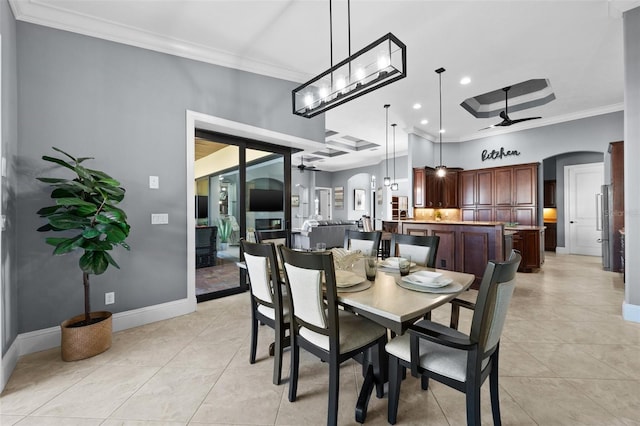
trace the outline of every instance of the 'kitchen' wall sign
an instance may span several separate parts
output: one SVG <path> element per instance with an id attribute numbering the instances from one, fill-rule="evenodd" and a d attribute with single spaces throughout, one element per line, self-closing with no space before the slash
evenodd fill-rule
<path id="1" fill-rule="evenodd" d="M 502 146 L 499 151 L 497 150 L 491 150 L 490 153 L 487 149 L 482 151 L 482 161 L 500 159 L 504 157 L 511 156 L 519 156 L 520 152 L 516 150 L 506 150 Z"/>

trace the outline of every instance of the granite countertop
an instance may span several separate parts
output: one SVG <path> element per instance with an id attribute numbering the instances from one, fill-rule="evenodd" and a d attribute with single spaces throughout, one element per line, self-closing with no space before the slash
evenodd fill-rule
<path id="1" fill-rule="evenodd" d="M 398 222 L 411 222 L 415 223 L 436 224 L 444 224 L 459 225 L 482 226 L 494 226 L 502 224 L 502 222 L 475 221 L 466 221 L 444 220 L 437 221 L 435 220 L 428 220 L 413 219 L 409 220 L 398 220 Z"/>
<path id="2" fill-rule="evenodd" d="M 510 227 L 505 226 L 505 230 L 514 231 L 516 232 L 522 230 L 532 230 L 541 231 L 545 229 L 547 227 L 543 226 L 533 226 L 520 225 L 516 226 L 508 226 Z"/>

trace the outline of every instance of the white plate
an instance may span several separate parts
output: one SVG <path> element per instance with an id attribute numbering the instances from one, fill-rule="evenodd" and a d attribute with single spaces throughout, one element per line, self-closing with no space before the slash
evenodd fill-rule
<path id="1" fill-rule="evenodd" d="M 361 283 L 366 280 L 366 278 L 349 271 L 339 270 L 335 270 L 336 280 L 336 287 L 340 288 L 344 288 L 353 286 Z"/>
<path id="2" fill-rule="evenodd" d="M 348 292 L 357 292 L 365 290 L 371 287 L 372 283 L 371 281 L 366 280 L 358 284 L 348 287 L 337 287 L 337 291 L 341 293 Z"/>
<path id="3" fill-rule="evenodd" d="M 443 287 L 437 288 L 426 287 L 422 285 L 411 284 L 410 282 L 406 282 L 399 278 L 396 278 L 396 283 L 400 286 L 409 290 L 421 292 L 441 294 L 452 293 L 458 292 L 464 288 L 461 284 L 455 282 L 451 282 L 450 284 Z"/>
<path id="4" fill-rule="evenodd" d="M 402 280 L 411 284 L 425 287 L 434 288 L 440 288 L 449 285 L 453 280 L 445 277 L 441 277 L 436 279 L 424 281 L 421 277 L 417 276 L 418 272 L 417 273 L 411 274 L 407 276 L 402 277 Z"/>

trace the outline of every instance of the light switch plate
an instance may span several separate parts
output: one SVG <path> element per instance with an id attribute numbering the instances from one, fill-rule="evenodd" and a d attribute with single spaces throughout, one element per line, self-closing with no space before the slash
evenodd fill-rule
<path id="1" fill-rule="evenodd" d="M 151 214 L 151 224 L 168 224 L 168 214 L 164 213 L 158 213 L 154 214 Z"/>
<path id="2" fill-rule="evenodd" d="M 149 176 L 149 188 L 152 189 L 159 189 L 159 177 L 157 176 Z"/>

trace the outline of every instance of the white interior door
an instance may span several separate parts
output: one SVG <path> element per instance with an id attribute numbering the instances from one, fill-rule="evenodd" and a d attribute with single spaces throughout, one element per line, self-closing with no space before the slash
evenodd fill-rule
<path id="1" fill-rule="evenodd" d="M 565 204 L 566 208 L 565 217 L 565 230 L 568 230 L 569 253 L 582 255 L 601 256 L 602 252 L 600 239 L 602 235 L 597 222 L 599 217 L 597 196 L 601 191 L 601 186 L 604 181 L 604 163 L 599 163 L 565 166 Z"/>

